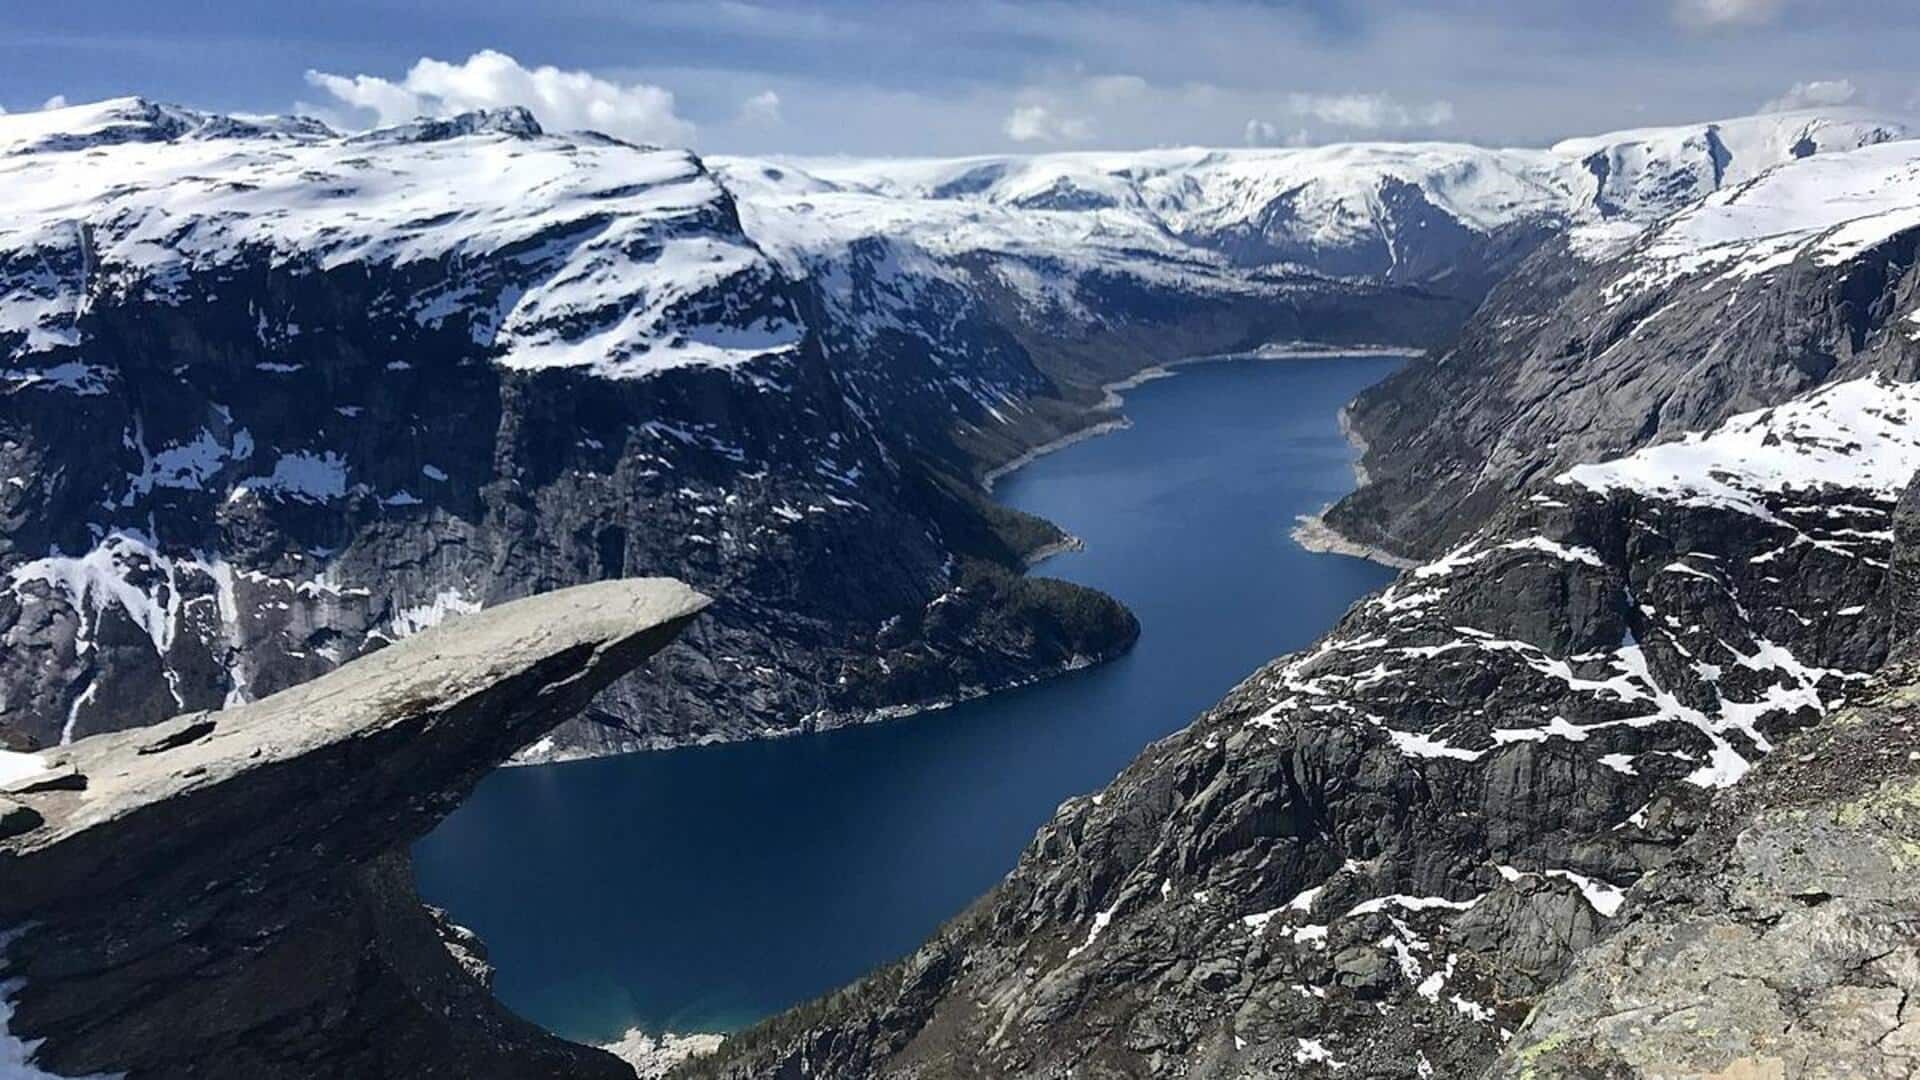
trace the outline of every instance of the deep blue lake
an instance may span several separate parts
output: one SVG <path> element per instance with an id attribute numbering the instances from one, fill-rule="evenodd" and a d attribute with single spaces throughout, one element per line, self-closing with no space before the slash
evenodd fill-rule
<path id="1" fill-rule="evenodd" d="M 1145 628 L 1135 651 L 1110 665 L 915 718 L 821 735 L 497 771 L 415 852 L 421 895 L 482 935 L 498 970 L 497 995 L 524 1016 L 572 1039 L 607 1042 L 631 1027 L 671 1032 L 728 1031 L 836 987 L 908 952 L 1011 868 L 1023 846 L 1065 797 L 1100 789 L 1149 742 L 1181 727 L 1268 658 L 1310 644 L 1358 597 L 1387 583 L 1392 571 L 1356 559 L 1303 552 L 1288 536 L 1294 520 L 1350 490 L 1352 453 L 1336 427 L 1338 407 L 1400 363 L 1387 357 L 1231 361 L 1190 366 L 1126 393 L 1133 428 L 1076 444 L 1004 477 L 995 493 L 1003 502 L 1054 520 L 1087 542 L 1087 550 L 1054 558 L 1035 571 L 1099 587 L 1131 606 Z"/>

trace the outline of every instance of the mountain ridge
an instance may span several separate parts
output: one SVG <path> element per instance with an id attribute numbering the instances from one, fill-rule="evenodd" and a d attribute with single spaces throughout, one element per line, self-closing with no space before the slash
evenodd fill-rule
<path id="1" fill-rule="evenodd" d="M 1902 142 L 1803 155 L 1793 118 L 1755 121 L 1781 163 L 1747 177 L 1739 133 L 1693 127 L 1545 156 L 1592 183 L 1592 220 L 1516 216 L 1475 232 L 1419 185 L 1374 171 L 1360 205 L 1310 197 L 1168 204 L 1206 224 L 1212 248 L 1101 204 L 1090 180 L 1043 176 L 993 202 L 995 177 L 943 164 L 925 195 L 812 188 L 821 178 L 528 128 L 516 117 L 428 124 L 384 141 L 246 120 L 229 126 L 126 101 L 82 112 L 78 141 L 46 143 L 47 116 L 0 166 L 23 196 L 0 210 L 0 640 L 0 738 L 9 748 L 0 853 L 35 852 L 76 804 L 73 759 L 112 766 L 107 746 L 193 790 L 210 718 L 272 714 L 277 690 L 369 671 L 576 593 L 510 610 L 516 596 L 672 567 L 717 601 L 639 675 L 614 683 L 546 748 L 565 755 L 810 729 L 981 692 L 1116 654 L 1139 628 L 1110 598 L 1019 572 L 1059 531 L 985 501 L 973 484 L 999 461 L 1103 418 L 1097 386 L 1159 360 L 1301 338 L 1443 345 L 1350 409 L 1369 480 L 1329 521 L 1419 562 L 1308 650 L 1273 661 L 1095 795 L 1068 800 L 1004 881 L 902 962 L 730 1040 L 683 1075 L 1311 1075 L 1355 1067 L 1394 1077 L 1551 1067 L 1564 1030 L 1594 1033 L 1577 1053 L 1620 1064 L 1592 1003 L 1672 991 L 1608 976 L 1609 940 L 1674 941 L 1665 914 L 1728 921 L 1712 905 L 1645 907 L 1671 880 L 1720 882 L 1747 772 L 1826 784 L 1847 762 L 1773 763 L 1856 701 L 1912 688 L 1872 680 L 1912 616 L 1916 442 L 1914 229 L 1896 198 L 1870 221 L 1741 216 L 1770 192 L 1920 153 Z M 375 963 L 380 1006 L 438 1033 L 449 1001 L 491 1033 L 478 1044 L 393 1044 L 413 1069 L 542 1069 L 618 1073 L 607 1058 L 493 1021 L 471 938 L 425 917 L 377 829 L 355 831 L 351 863 L 273 882 L 310 915 L 318 957 Z M 131 1021 L 111 1047 L 79 1037 L 97 1018 L 54 944 L 105 949 L 129 926 L 149 945 L 252 980 L 248 951 L 169 939 L 189 919 L 124 917 L 142 890 L 96 895 L 47 873 L 19 896 L 79 896 L 52 932 L 6 940 L 29 983 L 5 1014 L 74 1068 L 109 1069 L 148 1052 Z M 433 760 L 445 790 L 366 770 L 357 791 L 415 830 L 558 714 L 486 730 L 485 752 Z M 1901 969 L 1851 984 L 1814 968 L 1825 1031 L 1883 1030 Z M 205 893 L 199 880 L 278 866 L 166 866 L 165 913 L 242 903 L 250 926 L 286 929 L 239 891 Z M 1146 178 L 1179 191 L 1232 188 L 1230 170 Z M 1446 234 L 1417 261 L 1393 236 Z M 1870 777 L 1903 781 L 1913 756 L 1893 754 Z M 347 1015 L 354 1033 L 380 1032 L 378 1010 Z M 162 980 L 169 1008 L 201 1005 Z M 381 710 L 385 730 L 421 719 Z"/>

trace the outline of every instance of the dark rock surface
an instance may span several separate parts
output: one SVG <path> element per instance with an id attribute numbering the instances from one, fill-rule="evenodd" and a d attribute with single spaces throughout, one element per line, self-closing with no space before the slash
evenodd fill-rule
<path id="1" fill-rule="evenodd" d="M 38 1044 L 33 1065 L 61 1075 L 120 1073 L 135 1077 L 626 1077 L 632 1070 L 610 1055 L 562 1041 L 506 1012 L 485 987 L 484 959 L 467 936 L 419 903 L 406 850 L 508 755 L 583 709 L 597 692 L 665 646 L 708 601 L 670 579 L 635 579 L 564 590 L 457 618 L 293 689 L 229 710 L 184 715 L 152 729 L 88 737 L 48 754 L 49 775 L 15 781 L 5 798 L 34 818 L 0 841 L 0 910 L 9 1038 Z"/>
<path id="2" fill-rule="evenodd" d="M 1545 995 L 1488 1075 L 1501 1078 L 1702 1076 L 1768 1078 L 1859 1077 L 1908 1078 L 1920 1071 L 1920 1016 L 1913 999 L 1920 986 L 1920 695 L 1920 669 L 1910 660 L 1891 664 L 1855 703 L 1819 728 L 1795 737 L 1715 806 L 1703 825 L 1666 865 L 1636 886 L 1622 920 L 1604 942 L 1579 957 L 1566 977 Z"/>
<path id="3" fill-rule="evenodd" d="M 1920 983 L 1920 771 L 1920 610 L 1907 578 L 1920 554 L 1920 479 L 1905 491 L 1895 515 L 1891 659 L 1849 705 L 1826 723 L 1791 739 L 1721 800 L 1666 865 L 1643 879 L 1603 943 L 1579 956 L 1564 979 L 1544 996 L 1488 1075 L 1503 1078 L 1693 1075 L 1732 1077 L 1910 1077 L 1920 1070 L 1920 1020 L 1912 998 Z"/>
<path id="4" fill-rule="evenodd" d="M 1732 414 L 1792 399 L 1826 383 L 1878 372 L 1905 381 L 1920 376 L 1920 349 L 1907 331 L 1920 297 L 1920 276 L 1913 271 L 1920 230 L 1910 229 L 1839 261 L 1809 251 L 1770 271 L 1749 275 L 1706 273 L 1643 281 L 1646 259 L 1637 248 L 1593 262 L 1574 253 L 1565 237 L 1549 242 L 1492 292 L 1455 341 L 1359 395 L 1346 417 L 1364 452 L 1367 484 L 1328 511 L 1326 522 L 1348 537 L 1399 556 L 1426 558 L 1441 553 L 1529 485 L 1574 465 L 1606 459 L 1645 445 L 1709 429 Z"/>
<path id="5" fill-rule="evenodd" d="M 1274 661 L 1187 729 L 1153 746 L 1103 793 L 1065 803 L 1007 880 L 898 965 L 729 1040 L 715 1057 L 685 1066 L 685 1076 L 1051 1077 L 1056 1076 L 1469 1076 L 1486 1068 L 1580 951 L 1602 937 L 1632 884 L 1670 865 L 1725 788 L 1774 747 L 1859 693 L 1888 650 L 1888 565 L 1909 565 L 1889 540 L 1894 491 L 1832 489 L 1773 493 L 1764 514 L 1565 483 L 1511 505 L 1463 545 L 1360 604 L 1312 651 Z"/>

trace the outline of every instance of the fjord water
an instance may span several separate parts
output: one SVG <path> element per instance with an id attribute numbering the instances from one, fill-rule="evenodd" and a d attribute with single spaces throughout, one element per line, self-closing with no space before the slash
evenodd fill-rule
<path id="1" fill-rule="evenodd" d="M 1392 572 L 1357 559 L 1304 552 L 1288 536 L 1297 515 L 1314 511 L 1351 488 L 1352 453 L 1336 427 L 1337 408 L 1400 362 L 1383 356 L 1233 361 L 1188 366 L 1125 395 L 1134 427 L 1049 454 L 1000 481 L 999 500 L 1054 520 L 1087 542 L 1087 550 L 1054 558 L 1035 571 L 1099 587 L 1128 604 L 1144 625 L 1137 648 L 1113 664 L 906 720 L 819 735 L 497 771 L 415 852 L 421 894 L 488 943 L 501 999 L 528 1018 L 568 1037 L 600 1043 L 635 1027 L 651 1032 L 728 1031 L 838 986 L 906 953 L 998 880 L 1063 798 L 1100 789 L 1150 741 L 1180 728 L 1268 658 L 1311 643 L 1358 597 L 1385 584 Z"/>

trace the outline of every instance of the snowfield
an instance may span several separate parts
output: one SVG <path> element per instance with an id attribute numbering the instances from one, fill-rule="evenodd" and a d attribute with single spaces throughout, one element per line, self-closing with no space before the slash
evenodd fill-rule
<path id="1" fill-rule="evenodd" d="M 39 755 L 0 750 L 0 786 L 6 786 L 38 775 L 47 769 L 45 759 Z"/>
<path id="2" fill-rule="evenodd" d="M 596 135 L 545 136 L 522 110 L 503 110 L 349 136 L 301 119 L 244 120 L 202 114 L 127 98 L 33 114 L 0 116 L 0 184 L 9 194 L 0 211 L 0 343 L 14 362 L 80 341 L 80 317 L 99 290 L 141 289 L 163 300 L 219 269 L 251 258 L 323 272 L 358 263 L 394 267 L 441 262 L 451 270 L 439 289 L 389 298 L 427 325 L 457 317 L 510 368 L 579 366 L 620 378 L 683 365 L 727 366 L 797 346 L 802 330 L 792 311 L 733 311 L 732 295 L 757 293 L 778 276 L 765 257 L 739 234 L 726 193 L 691 152 L 635 147 Z M 46 370 L 11 377 L 56 379 Z"/>
<path id="3" fill-rule="evenodd" d="M 1920 226 L 1920 142 L 1898 141 L 1830 157 L 1814 157 L 1717 193 L 1657 226 L 1632 252 L 1635 269 L 1612 286 L 1616 293 L 1661 287 L 1692 275 L 1710 273 L 1752 277 L 1783 267 L 1806 255 L 1824 266 L 1837 265 L 1907 229 Z"/>
<path id="4" fill-rule="evenodd" d="M 1360 271 L 1367 249 L 1384 246 L 1385 263 L 1368 269 L 1391 276 L 1400 267 L 1398 246 L 1415 232 L 1444 225 L 1482 236 L 1520 224 L 1577 225 L 1582 243 L 1604 249 L 1693 201 L 1803 156 L 1846 151 L 1907 136 L 1901 123 L 1855 109 L 1781 113 L 1692 126 L 1621 132 L 1563 142 L 1548 150 L 1494 149 L 1447 143 L 1346 144 L 1300 149 L 1189 149 L 883 161 L 715 158 L 715 169 L 740 196 L 750 235 L 792 265 L 868 236 L 903 239 L 941 258 L 988 252 L 1088 270 L 1123 266 L 1136 273 L 1179 279 L 1241 279 L 1252 266 L 1338 274 Z"/>
<path id="5" fill-rule="evenodd" d="M 1867 493 L 1891 501 L 1920 468 L 1920 384 L 1895 382 L 1880 375 L 1833 384 L 1788 404 L 1734 416 L 1714 431 L 1646 448 L 1614 461 L 1577 467 L 1560 476 L 1559 482 L 1599 491 L 1625 489 L 1681 504 L 1723 507 L 1777 522 L 1767 505 L 1768 497 L 1829 489 Z"/>

